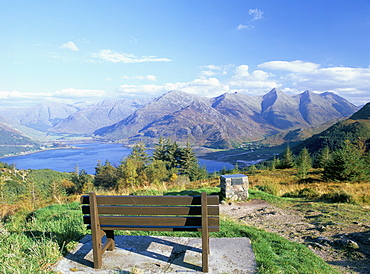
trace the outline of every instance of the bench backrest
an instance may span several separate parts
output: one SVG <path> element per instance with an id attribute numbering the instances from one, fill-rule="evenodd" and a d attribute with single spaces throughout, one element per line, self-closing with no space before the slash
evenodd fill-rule
<path id="1" fill-rule="evenodd" d="M 202 231 L 202 221 L 206 220 L 208 231 L 212 232 L 219 231 L 219 199 L 217 195 L 206 196 L 208 195 L 200 196 L 106 196 L 96 195 L 96 201 L 89 201 L 93 199 L 87 195 L 81 197 L 81 203 L 84 204 L 82 208 L 84 214 L 84 223 L 90 225 L 87 227 L 91 229 L 92 213 L 98 218 L 101 229 L 106 230 L 130 230 L 153 231 Z M 202 215 L 207 217 L 202 220 Z M 94 206 L 97 210 L 92 209 Z"/>

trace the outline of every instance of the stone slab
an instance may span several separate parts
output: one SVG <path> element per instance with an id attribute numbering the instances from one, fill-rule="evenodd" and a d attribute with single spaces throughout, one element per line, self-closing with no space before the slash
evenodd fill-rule
<path id="1" fill-rule="evenodd" d="M 103 255 L 103 265 L 102 269 L 96 270 L 93 268 L 92 255 L 91 234 L 84 237 L 73 251 L 69 253 L 51 268 L 56 272 L 65 274 L 70 273 L 79 273 L 126 274 L 133 273 L 137 274 L 172 273 L 201 273 L 201 238 L 179 237 L 139 236 L 115 236 L 115 243 L 116 247 L 114 251 L 106 251 Z M 249 238 L 210 238 L 209 273 L 214 274 L 240 274 L 257 273 L 255 258 Z"/>

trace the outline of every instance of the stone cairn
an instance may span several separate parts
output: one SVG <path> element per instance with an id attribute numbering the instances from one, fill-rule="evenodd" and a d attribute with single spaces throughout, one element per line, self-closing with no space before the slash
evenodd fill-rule
<path id="1" fill-rule="evenodd" d="M 223 197 L 231 201 L 242 200 L 246 200 L 249 196 L 248 192 L 249 186 L 248 176 L 241 174 L 233 174 L 231 175 L 221 175 L 220 178 L 221 193 Z"/>

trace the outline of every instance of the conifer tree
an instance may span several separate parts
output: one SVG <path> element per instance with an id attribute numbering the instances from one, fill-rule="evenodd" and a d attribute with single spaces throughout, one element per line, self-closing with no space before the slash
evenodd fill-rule
<path id="1" fill-rule="evenodd" d="M 291 150 L 289 144 L 288 144 L 284 152 L 280 167 L 280 168 L 287 169 L 285 168 L 290 168 L 294 167 L 294 158 Z"/>
<path id="2" fill-rule="evenodd" d="M 307 148 L 303 148 L 300 153 L 297 159 L 298 175 L 299 178 L 302 179 L 306 179 L 309 169 L 312 168 L 312 160 L 309 153 Z"/>
<path id="3" fill-rule="evenodd" d="M 116 189 L 121 192 L 125 187 L 131 186 L 129 187 L 137 186 L 139 183 L 137 179 L 138 177 L 138 172 L 137 174 L 138 166 L 137 161 L 129 157 L 124 160 L 121 163 L 117 170 L 118 178 Z"/>
<path id="4" fill-rule="evenodd" d="M 94 180 L 94 185 L 96 186 L 103 187 L 109 189 L 114 189 L 116 186 L 118 178 L 117 175 L 117 169 L 111 165 L 111 164 L 107 159 L 104 165 L 99 165 L 95 168 L 96 172 Z"/>
<path id="5" fill-rule="evenodd" d="M 329 146 L 325 146 L 323 150 L 321 152 L 318 158 L 318 165 L 320 168 L 324 168 L 325 166 L 331 158 L 331 152 Z"/>
<path id="6" fill-rule="evenodd" d="M 252 165 L 249 167 L 249 171 L 251 175 L 255 175 L 257 170 L 258 170 L 256 166 L 257 165 Z"/>
<path id="7" fill-rule="evenodd" d="M 150 183 L 159 183 L 169 177 L 169 173 L 166 167 L 166 163 L 160 160 L 155 160 L 147 167 L 146 172 L 147 177 Z"/>
<path id="8" fill-rule="evenodd" d="M 236 162 L 233 169 L 231 171 L 232 174 L 236 174 L 240 173 L 240 170 L 237 162 Z"/>
<path id="9" fill-rule="evenodd" d="M 138 142 L 133 148 L 131 153 L 128 157 L 132 158 L 132 159 L 143 163 L 143 165 L 145 165 L 149 163 L 150 158 L 146 151 L 146 147 L 145 143 L 141 142 Z"/>
<path id="10" fill-rule="evenodd" d="M 323 180 L 346 181 L 360 181 L 369 179 L 369 168 L 366 164 L 366 157 L 363 150 L 354 145 L 347 139 L 344 143 L 343 148 L 332 153 L 332 157 L 326 164 L 324 168 L 323 175 Z"/>
<path id="11" fill-rule="evenodd" d="M 191 147 L 190 143 L 188 141 L 185 148 L 178 148 L 179 152 L 178 155 L 179 157 L 178 162 L 179 166 L 179 170 L 181 174 L 187 174 L 191 171 L 190 170 L 194 168 L 194 166 L 199 165 L 197 164 L 198 162 L 195 153 Z"/>

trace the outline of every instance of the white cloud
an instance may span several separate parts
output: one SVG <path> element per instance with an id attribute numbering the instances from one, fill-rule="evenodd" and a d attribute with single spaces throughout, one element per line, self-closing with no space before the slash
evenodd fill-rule
<path id="1" fill-rule="evenodd" d="M 136 76 L 125 76 L 127 75 L 121 77 L 124 79 L 129 80 L 142 80 L 157 81 L 156 76 L 152 75 L 148 75 L 144 76 L 140 75 Z"/>
<path id="2" fill-rule="evenodd" d="M 60 46 L 60 49 L 66 49 L 74 51 L 79 51 L 79 48 L 71 41 L 68 42 Z"/>
<path id="3" fill-rule="evenodd" d="M 201 71 L 200 77 L 204 78 L 205 77 L 209 77 L 217 75 L 226 75 L 227 73 L 227 71 L 230 66 L 230 65 L 223 66 L 209 65 L 205 65 L 207 66 L 203 66 L 200 68 L 204 68 L 208 70 L 205 70 Z"/>
<path id="4" fill-rule="evenodd" d="M 253 16 L 252 17 L 247 23 L 243 24 L 239 24 L 236 29 L 239 30 L 250 30 L 255 28 L 256 27 L 252 24 L 251 23 L 255 21 L 260 20 L 264 18 L 263 16 L 264 12 L 256 8 L 257 9 L 250 9 L 249 11 L 249 15 Z"/>
<path id="5" fill-rule="evenodd" d="M 108 49 L 103 49 L 105 50 L 100 50 L 99 53 L 94 53 L 93 52 L 92 57 L 99 58 L 105 61 L 116 63 L 132 63 L 153 62 L 168 62 L 173 60 L 166 58 L 161 58 L 154 56 L 146 56 L 138 57 L 132 54 L 120 53 L 118 53 Z"/>
<path id="6" fill-rule="evenodd" d="M 276 75 L 262 70 L 254 70 L 253 72 L 249 72 L 249 65 L 241 65 L 236 67 L 234 71 L 235 75 L 226 83 L 230 85 L 233 90 L 237 89 L 237 91 L 252 94 L 258 95 L 263 94 L 267 91 L 275 87 L 279 87 L 280 84 L 270 79 Z"/>
<path id="7" fill-rule="evenodd" d="M 180 90 L 189 93 L 195 94 L 204 97 L 213 97 L 229 91 L 229 85 L 221 83 L 218 79 L 214 78 L 210 78 L 208 79 L 196 79 L 192 81 L 188 82 L 167 83 L 163 85 L 124 85 L 120 86 L 117 92 L 122 96 L 158 96 L 168 91 L 173 90 Z"/>
<path id="8" fill-rule="evenodd" d="M 16 107 L 20 107 L 32 105 L 37 104 L 42 101 L 46 100 L 50 100 L 51 97 L 52 99 L 52 93 L 30 92 L 24 92 L 13 90 L 15 91 L 0 91 L 0 106 L 7 107 L 15 106 Z"/>
<path id="9" fill-rule="evenodd" d="M 297 73 L 292 73 L 287 75 L 287 78 L 292 81 L 294 86 L 301 86 L 305 87 L 319 91 L 325 91 L 329 89 L 334 90 L 338 90 L 338 92 L 342 92 L 346 89 L 354 89 L 360 91 L 366 92 L 370 96 L 369 88 L 370 84 L 370 68 L 361 68 L 339 67 L 333 67 L 329 68 L 324 68 L 309 72 Z"/>
<path id="10" fill-rule="evenodd" d="M 266 70 L 271 69 L 271 70 L 280 71 L 280 79 L 278 80 L 279 84 L 294 93 L 299 93 L 305 90 L 308 90 L 316 92 L 333 92 L 345 98 L 355 104 L 359 105 L 370 101 L 370 93 L 369 89 L 370 83 L 370 68 L 335 67 L 329 67 L 323 68 L 318 64 L 298 60 L 290 62 L 284 61 L 273 61 L 260 64 L 258 67 Z"/>
<path id="11" fill-rule="evenodd" d="M 0 91 L 0 104 L 10 106 L 35 104 L 44 100 L 58 101 L 68 103 L 73 103 L 79 100 L 84 101 L 98 101 L 108 98 L 159 96 L 171 90 L 179 90 L 205 97 L 214 97 L 224 93 L 237 91 L 251 95 L 263 95 L 273 88 L 277 87 L 290 94 L 296 94 L 308 90 L 315 92 L 333 92 L 357 105 L 370 102 L 370 67 L 361 68 L 343 67 L 323 67 L 316 63 L 300 61 L 276 61 L 261 63 L 254 69 L 246 64 L 238 65 L 226 65 L 222 66 L 210 65 L 200 67 L 200 74 L 197 78 L 187 82 L 168 82 L 164 84 L 155 84 L 156 77 L 152 75 L 122 76 L 127 80 L 132 79 L 148 81 L 153 81 L 152 84 L 142 85 L 123 85 L 116 89 L 114 94 L 110 94 L 102 90 L 67 88 L 50 93 L 11 91 Z"/>
<path id="12" fill-rule="evenodd" d="M 237 30 L 244 30 L 242 29 L 250 30 L 255 28 L 255 26 L 253 25 L 249 25 L 239 24 L 237 28 Z"/>
<path id="13" fill-rule="evenodd" d="M 124 84 L 126 85 L 122 85 L 117 89 L 116 93 L 117 92 L 119 97 L 140 97 L 149 96 L 153 97 L 154 96 L 158 96 L 169 90 L 165 90 L 164 86 L 157 85 L 153 84 L 149 85 L 130 85 Z"/>
<path id="14" fill-rule="evenodd" d="M 298 60 L 294 61 L 272 61 L 263 63 L 257 66 L 260 68 L 275 70 L 282 70 L 294 72 L 306 72 L 313 71 L 319 68 L 321 66 L 319 65 L 314 63 L 301 61 L 302 60 Z"/>
<path id="15" fill-rule="evenodd" d="M 250 9 L 249 11 L 249 15 L 252 15 L 253 17 L 254 18 L 250 21 L 253 21 L 263 19 L 263 14 L 265 13 L 260 10 L 256 8 L 257 9 Z"/>
<path id="16" fill-rule="evenodd" d="M 201 67 L 204 68 L 211 70 L 220 70 L 224 69 L 220 66 L 212 65 L 206 65 Z"/>
<path id="17" fill-rule="evenodd" d="M 70 88 L 66 88 L 68 89 L 63 89 L 54 93 L 54 96 L 60 98 L 101 98 L 105 96 L 106 94 L 106 92 L 102 90 L 81 89 Z"/>
<path id="18" fill-rule="evenodd" d="M 248 77 L 250 75 L 249 72 L 249 66 L 247 65 L 241 65 L 237 67 L 236 66 L 235 73 L 235 77 L 238 78 Z"/>

